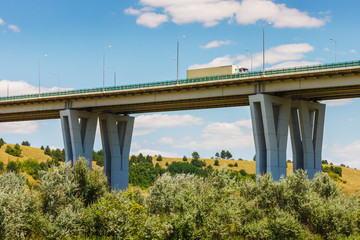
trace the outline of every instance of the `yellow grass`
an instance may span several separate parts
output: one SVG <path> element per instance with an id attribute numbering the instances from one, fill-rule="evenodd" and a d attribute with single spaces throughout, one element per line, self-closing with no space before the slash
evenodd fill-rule
<path id="1" fill-rule="evenodd" d="M 347 184 L 342 183 L 338 183 L 338 187 L 347 195 L 356 194 L 360 189 L 360 170 L 353 169 L 344 167 L 342 167 L 342 179 L 347 181 Z M 256 168 L 255 161 L 251 161 L 229 160 L 225 160 L 219 159 L 219 166 L 214 166 L 215 159 L 199 159 L 205 161 L 207 165 L 211 165 L 215 169 L 219 169 L 223 167 L 233 170 L 238 171 L 244 169 L 247 173 L 251 174 L 255 174 Z M 157 162 L 163 168 L 167 168 L 165 163 L 169 164 L 174 161 L 183 162 L 182 158 L 169 158 L 163 157 L 163 161 L 158 162 L 154 156 L 153 159 L 154 166 Z M 287 175 L 293 174 L 293 163 L 287 163 Z M 238 167 L 229 167 L 228 164 L 233 164 L 238 163 Z M 189 157 L 188 162 L 192 161 Z"/>
<path id="2" fill-rule="evenodd" d="M 36 159 L 40 162 L 46 162 L 47 160 L 51 160 L 50 156 L 44 154 L 44 150 L 38 149 L 40 148 L 36 148 L 25 146 L 20 146 L 21 152 L 21 157 L 17 157 L 10 155 L 5 152 L 6 147 L 9 145 L 12 147 L 16 146 L 13 144 L 4 144 L 0 149 L 0 161 L 4 162 L 4 164 L 6 164 L 10 161 L 18 161 L 16 160 L 23 161 L 29 159 L 29 158 Z"/>

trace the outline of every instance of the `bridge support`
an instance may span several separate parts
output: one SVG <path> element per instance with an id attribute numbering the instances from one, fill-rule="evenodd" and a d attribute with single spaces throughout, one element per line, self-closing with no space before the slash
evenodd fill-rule
<path id="1" fill-rule="evenodd" d="M 274 180 L 279 180 L 281 176 L 286 177 L 286 150 L 291 103 L 291 99 L 284 98 L 263 94 L 258 94 L 249 96 L 253 130 L 256 152 L 256 174 L 259 175 L 270 172 Z"/>
<path id="2" fill-rule="evenodd" d="M 65 156 L 66 162 L 72 161 L 72 165 L 80 156 L 86 157 L 84 158 L 89 161 L 89 167 L 91 170 L 92 155 L 95 136 L 97 121 L 97 114 L 68 109 L 66 110 L 60 111 L 60 116 L 61 120 L 63 137 L 65 149 Z"/>
<path id="3" fill-rule="evenodd" d="M 103 114 L 99 116 L 103 150 L 104 156 L 104 171 L 108 179 L 110 186 L 116 189 L 124 190 L 128 188 L 129 178 L 129 157 L 134 121 L 134 117 L 114 115 L 115 114 Z"/>
<path id="4" fill-rule="evenodd" d="M 325 114 L 325 104 L 323 104 L 301 100 L 297 100 L 292 102 L 290 128 L 292 147 L 293 155 L 294 171 L 301 169 L 307 170 L 308 176 L 311 180 L 316 173 L 322 171 L 321 158 L 323 135 L 324 120 Z"/>

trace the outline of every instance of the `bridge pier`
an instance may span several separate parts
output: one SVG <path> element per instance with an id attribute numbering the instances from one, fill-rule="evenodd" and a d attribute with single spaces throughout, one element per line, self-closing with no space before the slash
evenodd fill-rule
<path id="1" fill-rule="evenodd" d="M 321 157 L 323 134 L 325 111 L 325 105 L 319 103 L 300 100 L 293 101 L 288 98 L 284 98 L 263 94 L 249 95 L 249 99 L 256 153 L 256 174 L 261 175 L 270 172 L 275 181 L 279 180 L 282 176 L 286 177 L 286 152 L 288 132 L 288 125 L 290 129 L 292 148 L 293 152 L 294 172 L 298 169 L 302 169 L 306 170 L 311 180 L 317 172 L 321 172 Z"/>
<path id="2" fill-rule="evenodd" d="M 108 179 L 110 186 L 116 189 L 124 190 L 128 188 L 129 178 L 129 158 L 132 135 L 134 122 L 134 117 L 126 116 L 122 116 L 111 114 L 103 114 L 99 116 L 100 127 L 104 157 L 104 171 Z"/>
<path id="3" fill-rule="evenodd" d="M 72 161 L 72 164 L 80 157 L 82 156 L 89 161 L 89 167 L 91 170 L 92 155 L 94 142 L 97 123 L 97 114 L 86 112 L 68 109 L 60 111 L 60 115 L 62 128 L 65 152 L 65 162 Z"/>
<path id="4" fill-rule="evenodd" d="M 256 174 L 259 175 L 270 172 L 274 180 L 279 180 L 281 176 L 286 176 L 286 149 L 288 133 L 289 117 L 291 103 L 291 99 L 284 98 L 263 94 L 256 94 L 249 97 L 252 120 L 254 140 L 255 140 L 256 156 Z"/>
<path id="5" fill-rule="evenodd" d="M 325 113 L 325 104 L 323 104 L 301 100 L 296 101 L 293 101 L 291 111 L 290 129 L 293 155 L 294 172 L 298 169 L 302 169 L 307 170 L 308 176 L 311 180 L 316 173 L 322 171 L 322 162 L 321 154 L 322 150 L 323 132 Z"/>

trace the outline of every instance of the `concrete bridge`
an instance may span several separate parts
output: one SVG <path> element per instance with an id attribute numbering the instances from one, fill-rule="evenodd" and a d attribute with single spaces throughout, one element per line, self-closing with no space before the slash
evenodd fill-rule
<path id="1" fill-rule="evenodd" d="M 322 100 L 360 97 L 360 61 L 343 63 L 311 66 L 246 73 L 180 80 L 103 88 L 78 90 L 7 97 L 0 98 L 0 122 L 52 119 L 60 118 L 63 132 L 66 161 L 72 161 L 83 155 L 91 161 L 97 121 L 99 120 L 104 154 L 104 170 L 114 188 L 125 189 L 128 185 L 128 163 L 134 120 L 130 115 L 135 113 L 158 112 L 197 109 L 229 107 L 250 105 L 256 151 L 256 174 L 271 172 L 276 181 L 282 175 L 286 176 L 286 147 L 289 125 L 293 152 L 294 170 L 301 168 L 307 170 L 310 178 L 317 172 L 321 171 L 321 157 L 325 107 Z"/>

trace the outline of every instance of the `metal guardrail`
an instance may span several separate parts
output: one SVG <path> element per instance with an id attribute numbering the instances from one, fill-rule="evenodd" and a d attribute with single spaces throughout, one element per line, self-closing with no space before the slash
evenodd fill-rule
<path id="1" fill-rule="evenodd" d="M 360 61 L 350 61 L 352 62 L 347 62 L 327 64 L 304 66 L 300 67 L 266 70 L 263 75 L 263 71 L 240 73 L 241 74 L 223 75 L 212 76 L 197 78 L 183 79 L 178 81 L 174 80 L 168 81 L 128 85 L 118 86 L 102 88 L 97 88 L 74 90 L 68 91 L 54 92 L 50 92 L 38 94 L 33 94 L 14 96 L 4 97 L 0 97 L 0 101 L 18 100 L 31 99 L 35 99 L 44 97 L 76 95 L 78 94 L 107 92 L 123 90 L 127 90 L 143 88 L 147 88 L 167 86 L 173 86 L 191 83 L 207 82 L 212 81 L 223 80 L 228 79 L 258 77 L 265 76 L 269 76 L 278 74 L 295 73 L 309 71 L 324 70 L 329 69 L 344 68 L 349 67 L 360 66 Z"/>

